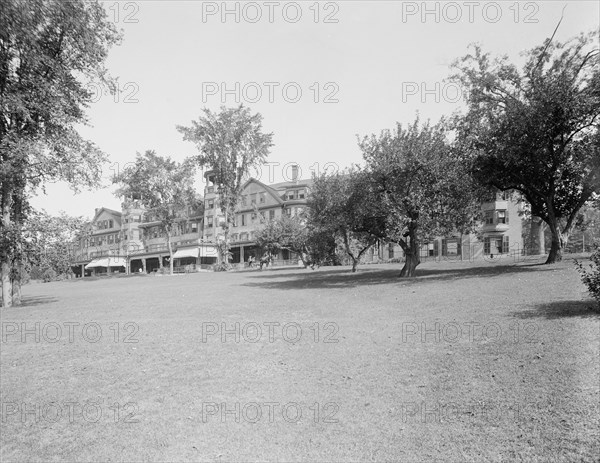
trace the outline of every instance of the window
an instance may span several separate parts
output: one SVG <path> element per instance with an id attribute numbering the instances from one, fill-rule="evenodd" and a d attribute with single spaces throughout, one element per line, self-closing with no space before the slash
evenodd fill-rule
<path id="1" fill-rule="evenodd" d="M 485 211 L 485 223 L 486 225 L 493 224 L 493 211 Z"/>
<path id="2" fill-rule="evenodd" d="M 269 213 L 269 220 L 274 220 L 275 216 L 275 212 L 274 210 L 270 210 Z"/>
<path id="3" fill-rule="evenodd" d="M 198 229 L 198 223 L 196 222 L 192 222 L 191 225 L 191 232 L 193 233 L 197 233 Z"/>
<path id="4" fill-rule="evenodd" d="M 241 202 L 242 206 L 246 206 L 247 204 L 247 195 L 242 195 L 241 200 Z"/>
<path id="5" fill-rule="evenodd" d="M 290 208 L 286 208 L 285 210 L 284 208 L 284 212 L 287 216 L 291 216 L 291 210 Z"/>
<path id="6" fill-rule="evenodd" d="M 207 201 L 207 209 L 213 209 L 214 207 L 214 200 L 212 199 Z"/>
<path id="7" fill-rule="evenodd" d="M 502 253 L 508 253 L 509 251 L 509 236 L 503 236 L 502 247 Z"/>
<path id="8" fill-rule="evenodd" d="M 212 228 L 213 226 L 213 216 L 208 216 L 207 219 L 207 228 Z"/>
<path id="9" fill-rule="evenodd" d="M 266 200 L 266 196 L 264 192 L 261 192 L 259 195 L 259 203 L 264 204 Z"/>
<path id="10" fill-rule="evenodd" d="M 108 244 L 112 244 L 114 240 L 114 236 L 112 234 L 107 236 L 107 242 Z"/>
<path id="11" fill-rule="evenodd" d="M 489 255 L 507 253 L 509 244 L 508 236 L 495 236 L 491 237 L 486 237 L 484 240 L 484 254 L 491 254 Z"/>
<path id="12" fill-rule="evenodd" d="M 505 201 L 509 199 L 509 195 L 510 196 L 508 191 L 504 191 L 502 192 L 501 192 L 500 196 L 503 201 Z"/>
<path id="13" fill-rule="evenodd" d="M 111 220 L 113 219 L 109 220 L 109 228 L 113 228 L 114 224 L 113 220 Z"/>
<path id="14" fill-rule="evenodd" d="M 241 214 L 241 226 L 245 226 L 246 225 L 245 218 L 245 214 Z"/>
<path id="15" fill-rule="evenodd" d="M 305 197 L 305 190 L 299 190 L 298 193 L 298 198 L 300 199 L 304 199 Z"/>
<path id="16" fill-rule="evenodd" d="M 497 211 L 497 217 L 498 223 L 504 224 L 508 223 L 508 218 L 505 210 L 501 210 Z"/>
<path id="17" fill-rule="evenodd" d="M 124 236 L 124 240 L 127 241 L 128 240 L 128 236 L 125 232 Z"/>
<path id="18" fill-rule="evenodd" d="M 257 216 L 257 214 L 255 213 L 251 213 L 251 221 L 254 222 L 256 220 Z"/>
<path id="19" fill-rule="evenodd" d="M 261 220 L 264 220 L 266 218 L 265 215 L 265 211 L 262 211 L 260 212 Z"/>

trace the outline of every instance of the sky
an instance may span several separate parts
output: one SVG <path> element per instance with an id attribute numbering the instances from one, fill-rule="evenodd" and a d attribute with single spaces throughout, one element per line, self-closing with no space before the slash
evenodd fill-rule
<path id="1" fill-rule="evenodd" d="M 80 127 L 80 133 L 107 153 L 110 161 L 103 170 L 103 188 L 74 194 L 63 182 L 46 185 L 46 194 L 39 193 L 32 201 L 33 206 L 57 215 L 61 210 L 71 215 L 92 217 L 95 208 L 105 207 L 120 210 L 120 200 L 114 196 L 109 177 L 135 159 L 136 153 L 150 149 L 179 161 L 198 153 L 194 144 L 184 141 L 176 127 L 198 119 L 205 107 L 213 111 L 242 104 L 263 116 L 263 131 L 273 133 L 274 144 L 267 165 L 253 175 L 268 184 L 290 179 L 292 163 L 299 165 L 302 178 L 310 178 L 313 173 L 332 172 L 362 161 L 356 138 L 394 127 L 396 123 L 410 124 L 418 113 L 421 119 L 434 121 L 463 107 L 460 91 L 448 80 L 451 62 L 467 53 L 469 45 L 476 42 L 493 55 L 507 55 L 514 63 L 522 63 L 522 52 L 542 43 L 544 39 L 551 36 L 562 14 L 563 19 L 554 39 L 562 41 L 600 27 L 600 1 L 511 1 L 419 2 L 391 1 L 283 2 L 122 1 L 103 1 L 108 16 L 123 32 L 122 44 L 112 48 L 106 64 L 112 76 L 118 77 L 121 89 L 115 96 L 93 83 L 94 100 L 87 112 L 89 126 Z M 199 174 L 198 188 L 203 188 Z"/>

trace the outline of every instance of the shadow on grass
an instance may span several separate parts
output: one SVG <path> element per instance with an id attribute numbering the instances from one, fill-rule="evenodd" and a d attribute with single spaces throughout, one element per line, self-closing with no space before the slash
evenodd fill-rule
<path id="1" fill-rule="evenodd" d="M 31 297 L 23 297 L 21 305 L 17 307 L 27 307 L 47 304 L 52 303 L 58 301 L 58 299 L 54 297 L 39 296 Z"/>
<path id="2" fill-rule="evenodd" d="M 248 277 L 259 281 L 242 284 L 243 286 L 279 289 L 335 288 L 355 287 L 367 285 L 392 284 L 412 285 L 416 284 L 454 280 L 466 278 L 491 277 L 502 275 L 555 270 L 552 266 L 545 267 L 541 264 L 527 264 L 523 265 L 507 264 L 499 264 L 489 265 L 483 264 L 477 267 L 434 269 L 427 268 L 421 269 L 417 268 L 417 276 L 413 278 L 400 278 L 399 276 L 402 265 L 393 268 L 381 270 L 372 270 L 367 267 L 360 267 L 357 273 L 352 274 L 348 267 L 337 267 L 330 270 L 307 271 L 302 270 L 289 274 L 269 274 L 265 272 Z"/>
<path id="3" fill-rule="evenodd" d="M 528 309 L 512 312 L 512 316 L 523 319 L 538 318 L 554 319 L 578 317 L 581 318 L 600 318 L 600 309 L 595 301 L 591 299 L 582 301 L 556 301 L 556 302 L 540 304 Z"/>

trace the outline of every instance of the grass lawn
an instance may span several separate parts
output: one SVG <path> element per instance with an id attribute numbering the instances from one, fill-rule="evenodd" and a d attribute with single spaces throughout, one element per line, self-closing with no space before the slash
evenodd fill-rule
<path id="1" fill-rule="evenodd" d="M 598 461 L 600 457 L 600 318 L 570 259 L 552 267 L 531 263 L 425 263 L 418 267 L 418 279 L 398 280 L 399 265 L 368 265 L 351 275 L 348 268 L 299 269 L 80 280 L 24 286 L 25 306 L 0 311 L 2 322 L 0 399 L 2 404 L 0 461 L 406 461 Z"/>

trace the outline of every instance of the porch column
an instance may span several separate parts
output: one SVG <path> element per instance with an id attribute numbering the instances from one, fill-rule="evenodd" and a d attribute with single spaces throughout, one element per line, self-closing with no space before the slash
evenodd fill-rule
<path id="1" fill-rule="evenodd" d="M 146 258 L 142 258 L 142 263 L 143 273 L 147 273 L 146 266 Z"/>
<path id="2" fill-rule="evenodd" d="M 243 265 L 245 261 L 244 250 L 244 246 L 240 246 L 240 263 Z"/>
<path id="3" fill-rule="evenodd" d="M 81 264 L 81 272 L 82 270 L 81 277 L 84 278 L 85 276 L 85 264 Z"/>

